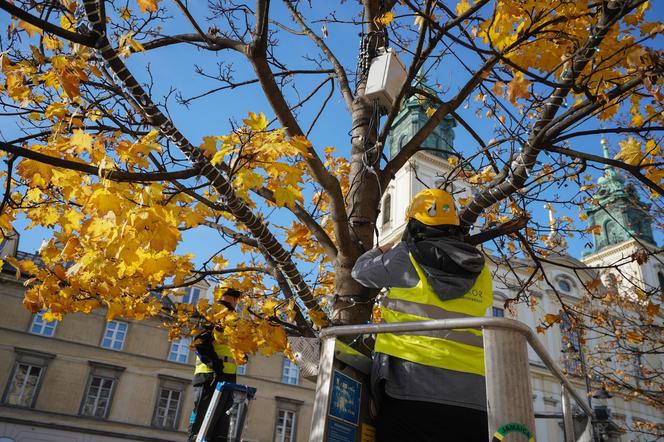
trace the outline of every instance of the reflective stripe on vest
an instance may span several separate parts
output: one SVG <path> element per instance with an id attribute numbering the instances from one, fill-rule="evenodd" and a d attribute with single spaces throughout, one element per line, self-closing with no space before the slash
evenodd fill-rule
<path id="1" fill-rule="evenodd" d="M 224 344 L 215 343 L 213 344 L 216 355 L 223 361 L 223 373 L 230 374 L 236 374 L 237 370 L 237 365 L 229 347 Z M 211 373 L 215 370 L 200 361 L 197 355 L 196 359 L 195 374 L 204 373 Z"/>
<path id="2" fill-rule="evenodd" d="M 375 351 L 428 366 L 469 373 L 484 375 L 484 354 L 481 330 L 472 329 L 455 329 L 451 330 L 427 331 L 379 334 L 376 340 Z M 382 321 L 389 323 L 394 322 L 419 321 L 433 319 L 444 319 L 483 316 L 492 302 L 492 284 L 489 269 L 485 266 L 472 287 L 461 297 L 444 301 L 439 298 L 430 286 L 422 269 L 411 254 L 410 258 L 420 279 L 418 284 L 411 288 L 390 288 L 381 308 Z"/>

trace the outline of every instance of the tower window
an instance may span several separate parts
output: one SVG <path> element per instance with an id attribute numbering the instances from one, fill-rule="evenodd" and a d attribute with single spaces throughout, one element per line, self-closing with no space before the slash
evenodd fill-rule
<path id="1" fill-rule="evenodd" d="M 568 281 L 562 279 L 558 281 L 558 285 L 559 287 L 562 291 L 567 292 L 571 291 L 571 287 Z"/>
<path id="2" fill-rule="evenodd" d="M 382 225 L 384 225 L 388 224 L 391 220 L 391 195 L 387 194 L 383 202 L 382 213 Z"/>
<path id="3" fill-rule="evenodd" d="M 664 271 L 658 271 L 658 273 L 657 273 L 660 290 L 664 292 Z"/>

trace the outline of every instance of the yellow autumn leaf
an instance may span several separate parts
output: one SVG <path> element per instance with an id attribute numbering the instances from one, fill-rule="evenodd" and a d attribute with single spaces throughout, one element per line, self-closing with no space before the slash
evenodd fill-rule
<path id="1" fill-rule="evenodd" d="M 660 310 L 660 306 L 656 304 L 655 304 L 651 301 L 650 300 L 646 308 L 646 310 L 648 315 L 654 317 L 659 315 Z"/>
<path id="2" fill-rule="evenodd" d="M 212 258 L 212 261 L 215 266 L 215 270 L 221 270 L 229 266 L 229 261 L 222 257 L 217 255 Z"/>
<path id="3" fill-rule="evenodd" d="M 126 7 L 122 7 L 120 10 L 120 16 L 123 20 L 128 21 L 131 17 L 131 12 L 130 8 Z"/>
<path id="4" fill-rule="evenodd" d="M 43 320 L 47 322 L 56 321 L 61 321 L 62 319 L 62 314 L 60 313 L 53 313 L 52 311 L 48 311 L 43 314 Z"/>
<path id="5" fill-rule="evenodd" d="M 70 139 L 70 144 L 75 150 L 78 155 L 84 152 L 90 152 L 92 145 L 93 139 L 91 135 L 87 133 L 80 129 L 75 129 Z"/>
<path id="6" fill-rule="evenodd" d="M 635 166 L 640 164 L 643 160 L 645 156 L 642 150 L 641 143 L 634 138 L 630 136 L 627 140 L 623 140 L 618 143 L 620 147 L 620 152 L 616 155 L 614 159 L 622 161 L 627 164 Z"/>
<path id="7" fill-rule="evenodd" d="M 291 186 L 283 186 L 285 187 L 280 187 L 274 191 L 274 196 L 277 206 L 284 207 L 282 206 L 293 207 L 299 198 L 300 200 L 302 196 L 300 190 Z"/>
<path id="8" fill-rule="evenodd" d="M 109 302 L 108 304 L 108 308 L 106 317 L 107 321 L 111 321 L 117 317 L 122 315 L 124 313 L 124 309 L 123 305 L 117 302 Z"/>
<path id="9" fill-rule="evenodd" d="M 298 152 L 304 155 L 308 154 L 308 151 L 312 146 L 311 142 L 307 138 L 303 136 L 295 136 L 291 138 L 290 143 Z"/>
<path id="10" fill-rule="evenodd" d="M 375 19 L 377 20 L 374 21 L 378 24 L 385 26 L 389 25 L 394 19 L 394 15 L 393 12 L 389 11 Z"/>
<path id="11" fill-rule="evenodd" d="M 629 331 L 625 334 L 625 339 L 626 337 L 627 341 L 633 344 L 638 344 L 642 342 L 643 342 L 644 338 L 641 334 L 635 331 Z"/>
<path id="12" fill-rule="evenodd" d="M 26 21 L 20 20 L 18 24 L 18 25 L 21 29 L 25 30 L 29 37 L 31 37 L 31 38 L 35 35 L 40 35 L 44 34 L 42 29 L 27 22 Z"/>
<path id="13" fill-rule="evenodd" d="M 203 136 L 203 143 L 199 146 L 204 155 L 208 158 L 214 157 L 217 152 L 217 145 L 218 137 L 214 136 Z"/>
<path id="14" fill-rule="evenodd" d="M 89 210 L 93 211 L 103 216 L 110 212 L 114 213 L 119 217 L 122 213 L 122 201 L 116 194 L 105 188 L 99 188 L 93 192 L 93 193 L 90 197 L 86 206 Z"/>
<path id="15" fill-rule="evenodd" d="M 328 321 L 326 316 L 324 312 L 322 311 L 310 311 L 309 314 L 312 321 L 315 326 L 320 329 L 326 326 Z"/>
<path id="16" fill-rule="evenodd" d="M 266 129 L 269 123 L 264 113 L 260 112 L 258 115 L 253 112 L 249 112 L 249 117 L 242 120 L 248 127 L 255 131 L 262 131 Z"/>
<path id="17" fill-rule="evenodd" d="M 544 320 L 547 324 L 551 325 L 556 323 L 560 321 L 560 319 L 559 315 L 550 314 L 546 314 L 544 318 Z"/>
<path id="18" fill-rule="evenodd" d="M 495 173 L 491 166 L 487 166 L 478 173 L 472 176 L 467 181 L 472 184 L 480 184 L 489 182 L 495 177 Z"/>
<path id="19" fill-rule="evenodd" d="M 158 7 L 158 1 L 160 0 L 137 0 L 138 6 L 141 12 L 144 13 L 149 11 L 152 12 L 156 12 Z"/>
<path id="20" fill-rule="evenodd" d="M 264 181 L 264 177 L 250 169 L 242 169 L 236 173 L 233 183 L 238 190 L 242 192 L 245 192 L 250 189 L 255 188 L 259 188 L 263 186 Z"/>
<path id="21" fill-rule="evenodd" d="M 509 99 L 512 104 L 516 106 L 518 98 L 528 99 L 530 96 L 529 87 L 531 83 L 530 81 L 524 78 L 522 72 L 517 72 L 512 80 L 507 87 L 507 94 Z"/>
<path id="22" fill-rule="evenodd" d="M 66 15 L 62 15 L 60 18 L 60 24 L 63 29 L 74 32 L 76 31 L 76 28 L 75 23 L 76 23 L 75 19 L 70 17 Z"/>
<path id="23" fill-rule="evenodd" d="M 456 5 L 455 9 L 457 16 L 460 16 L 470 9 L 470 4 L 468 0 L 462 0 Z"/>

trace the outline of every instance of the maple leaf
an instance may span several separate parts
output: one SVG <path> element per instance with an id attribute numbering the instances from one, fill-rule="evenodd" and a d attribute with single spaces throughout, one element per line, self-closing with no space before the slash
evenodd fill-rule
<path id="1" fill-rule="evenodd" d="M 120 10 L 120 16 L 123 20 L 128 21 L 131 17 L 131 9 L 127 7 L 122 7 Z"/>
<path id="2" fill-rule="evenodd" d="M 222 257 L 217 255 L 212 258 L 213 265 L 214 263 L 215 265 L 215 270 L 221 270 L 227 267 L 229 263 L 226 259 Z"/>
<path id="3" fill-rule="evenodd" d="M 138 6 L 141 12 L 144 13 L 148 11 L 152 12 L 156 12 L 158 7 L 158 4 L 159 0 L 137 0 Z"/>
<path id="4" fill-rule="evenodd" d="M 47 322 L 55 321 L 59 321 L 63 320 L 62 313 L 55 313 L 51 311 L 48 311 L 43 314 L 43 320 Z"/>
<path id="5" fill-rule="evenodd" d="M 107 321 L 111 321 L 117 317 L 123 315 L 124 311 L 124 306 L 121 304 L 117 302 L 112 302 L 108 303 L 108 308 L 106 317 Z"/>
<path id="6" fill-rule="evenodd" d="M 614 158 L 614 159 L 622 161 L 627 164 L 635 166 L 639 165 L 645 157 L 645 155 L 642 150 L 641 143 L 634 138 L 629 136 L 628 140 L 619 141 L 620 151 Z"/>
<path id="7" fill-rule="evenodd" d="M 95 212 L 103 216 L 110 212 L 114 213 L 119 217 L 122 213 L 122 200 L 113 192 L 106 188 L 100 188 L 95 190 L 88 200 L 86 207 L 90 210 Z"/>
<path id="8" fill-rule="evenodd" d="M 324 312 L 322 311 L 310 311 L 309 314 L 312 321 L 317 328 L 322 328 L 326 326 L 328 321 L 326 316 Z"/>
<path id="9" fill-rule="evenodd" d="M 462 0 L 456 5 L 455 9 L 457 16 L 460 16 L 470 9 L 470 4 L 468 0 Z"/>
<path id="10" fill-rule="evenodd" d="M 303 136 L 296 136 L 291 138 L 291 144 L 299 153 L 307 155 L 308 151 L 312 146 L 311 142 Z"/>
<path id="11" fill-rule="evenodd" d="M 481 172 L 472 176 L 467 181 L 472 184 L 478 184 L 485 183 L 491 181 L 495 177 L 495 173 L 491 166 L 486 166 Z"/>
<path id="12" fill-rule="evenodd" d="M 217 151 L 217 145 L 218 137 L 214 136 L 203 136 L 203 143 L 199 146 L 205 156 L 208 158 L 212 158 Z"/>
<path id="13" fill-rule="evenodd" d="M 289 207 L 293 207 L 299 198 L 300 200 L 302 196 L 300 189 L 289 186 L 283 186 L 285 187 L 280 187 L 274 191 L 274 196 L 276 204 L 281 207 L 285 206 Z"/>
<path id="14" fill-rule="evenodd" d="M 32 160 L 27 159 L 23 159 L 16 168 L 19 175 L 28 181 L 28 187 L 33 188 L 37 187 L 44 189 L 50 184 L 51 179 L 53 176 L 53 170 L 52 166 Z"/>
<path id="15" fill-rule="evenodd" d="M 530 96 L 529 87 L 531 83 L 530 81 L 524 78 L 522 72 L 517 72 L 512 80 L 507 87 L 507 94 L 509 99 L 512 104 L 516 106 L 518 98 L 528 99 Z"/>
<path id="16" fill-rule="evenodd" d="M 43 35 L 43 30 L 40 28 L 25 21 L 21 20 L 20 20 L 18 24 L 18 25 L 21 29 L 25 30 L 29 37 L 31 38 L 35 35 Z"/>
<path id="17" fill-rule="evenodd" d="M 626 338 L 628 342 L 635 344 L 640 344 L 644 339 L 643 335 L 635 331 L 629 331 L 625 334 L 625 338 Z"/>
<path id="18" fill-rule="evenodd" d="M 654 317 L 659 315 L 660 310 L 660 306 L 655 304 L 651 301 L 650 300 L 646 308 L 646 311 L 648 315 Z"/>
<path id="19" fill-rule="evenodd" d="M 91 135 L 85 132 L 80 129 L 76 129 L 70 139 L 70 144 L 74 147 L 77 154 L 80 154 L 84 152 L 88 152 L 91 150 L 93 139 Z"/>
<path id="20" fill-rule="evenodd" d="M 385 26 L 389 25 L 394 19 L 394 15 L 393 12 L 389 11 L 379 17 L 375 19 L 376 24 L 379 24 Z"/>
<path id="21" fill-rule="evenodd" d="M 248 127 L 255 131 L 262 131 L 266 129 L 269 123 L 264 113 L 260 112 L 258 115 L 253 112 L 249 112 L 249 117 L 242 120 Z"/>
<path id="22" fill-rule="evenodd" d="M 81 222 L 84 218 L 84 215 L 76 210 L 71 209 L 66 211 L 59 218 L 58 222 L 61 227 L 63 232 L 70 233 L 74 230 L 78 230 L 80 228 Z"/>
<path id="23" fill-rule="evenodd" d="M 70 17 L 66 15 L 62 15 L 60 18 L 60 23 L 62 28 L 66 30 L 75 32 L 76 30 L 76 20 L 72 17 Z"/>

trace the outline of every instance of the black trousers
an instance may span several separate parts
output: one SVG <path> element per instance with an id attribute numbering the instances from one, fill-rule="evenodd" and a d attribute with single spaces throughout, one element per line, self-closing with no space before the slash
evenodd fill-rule
<path id="1" fill-rule="evenodd" d="M 404 400 L 394 398 L 385 393 L 382 399 L 376 427 L 377 433 L 377 442 L 404 442 L 408 441 L 427 442 L 488 442 L 488 421 L 486 412 L 463 407 L 459 407 L 428 402 Z"/>
<path id="2" fill-rule="evenodd" d="M 198 374 L 194 383 L 194 405 L 190 419 L 188 430 L 188 442 L 195 442 L 199 430 L 202 424 L 207 410 L 215 390 L 216 384 L 212 384 L 212 375 L 207 376 L 202 379 Z M 232 396 L 227 393 L 222 395 L 220 403 L 216 410 L 213 422 L 208 432 L 206 440 L 218 442 L 228 440 L 228 434 L 230 423 L 230 417 L 226 412 L 232 404 Z M 228 379 L 221 379 L 227 382 L 235 382 L 235 376 L 228 375 Z"/>

